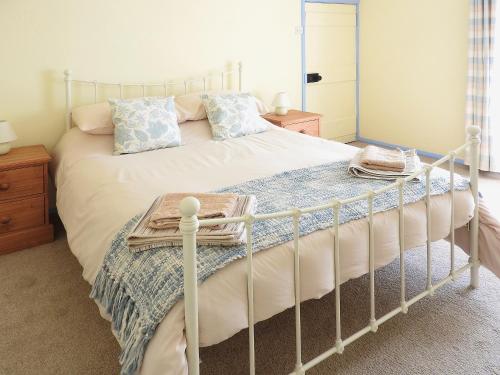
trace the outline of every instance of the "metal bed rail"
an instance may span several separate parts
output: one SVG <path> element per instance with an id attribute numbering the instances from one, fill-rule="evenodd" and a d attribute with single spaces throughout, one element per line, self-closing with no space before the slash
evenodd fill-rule
<path id="1" fill-rule="evenodd" d="M 434 294 L 435 290 L 454 280 L 459 275 L 470 269 L 470 285 L 475 288 L 479 286 L 478 229 L 478 177 L 480 129 L 474 125 L 467 129 L 468 139 L 466 143 L 435 162 L 417 171 L 410 176 L 400 179 L 386 187 L 344 200 L 334 200 L 325 204 L 301 209 L 297 208 L 269 214 L 249 215 L 234 218 L 198 220 L 197 216 L 200 206 L 199 201 L 193 197 L 184 198 L 180 206 L 182 216 L 180 227 L 183 237 L 184 267 L 185 311 L 188 369 L 190 375 L 199 375 L 198 303 L 196 248 L 196 234 L 199 226 L 203 226 L 239 222 L 245 222 L 247 238 L 247 283 L 250 375 L 255 375 L 253 267 L 253 240 L 252 229 L 256 221 L 280 218 L 293 218 L 294 275 L 296 358 L 294 374 L 301 375 L 322 361 L 334 354 L 341 354 L 348 345 L 370 332 L 376 332 L 379 326 L 399 313 L 407 313 L 409 307 L 423 298 Z M 300 264 L 299 229 L 300 219 L 303 214 L 331 208 L 333 215 L 334 242 L 332 248 L 335 301 L 335 325 L 336 339 L 333 347 L 304 364 L 302 360 L 301 321 L 300 308 Z M 341 287 L 339 214 L 342 206 L 360 200 L 366 200 L 368 204 L 368 219 L 370 306 L 370 319 L 365 327 L 347 338 L 342 338 L 342 332 L 340 303 Z M 375 284 L 374 280 L 375 268 L 374 222 L 373 201 L 376 196 L 394 189 L 398 191 L 400 269 L 400 306 L 381 317 L 377 318 L 375 312 Z M 404 253 L 405 249 L 404 204 L 404 187 L 412 178 L 425 174 L 426 184 L 426 226 L 427 275 L 426 290 L 410 299 L 406 298 Z M 449 162 L 451 203 L 450 248 L 450 261 L 451 265 L 449 275 L 435 284 L 432 283 L 431 210 L 430 174 L 433 169 Z M 474 215 L 470 223 L 471 249 L 469 263 L 455 270 L 455 222 L 454 165 L 457 155 L 468 150 L 470 154 L 470 185 L 475 205 Z"/>

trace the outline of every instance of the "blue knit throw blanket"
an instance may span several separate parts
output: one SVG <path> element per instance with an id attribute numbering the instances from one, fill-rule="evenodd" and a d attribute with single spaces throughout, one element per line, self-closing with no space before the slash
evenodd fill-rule
<path id="1" fill-rule="evenodd" d="M 119 360 L 122 366 L 121 375 L 132 375 L 140 368 L 145 350 L 158 325 L 177 301 L 183 297 L 183 258 L 182 247 L 166 247 L 135 253 L 128 250 L 126 238 L 141 215 L 137 215 L 128 222 L 115 237 L 107 253 L 90 295 L 103 306 L 112 319 L 112 326 L 118 337 L 122 350 Z M 341 161 L 332 163 L 280 173 L 270 177 L 250 181 L 217 191 L 257 196 L 257 214 L 271 213 L 295 207 L 302 208 L 322 204 L 334 199 L 350 198 L 388 185 L 389 181 L 361 179 L 347 174 L 348 161 Z M 231 247 L 199 246 L 197 250 L 198 258 L 198 278 L 201 283 L 218 270 L 233 261 L 246 256 L 246 245 Z M 292 220 L 288 218 L 259 221 L 255 223 L 253 232 L 255 252 L 293 240 Z M 300 223 L 300 236 L 332 226 L 333 214 L 332 209 L 302 215 Z M 340 213 L 340 222 L 344 223 L 367 216 L 368 203 L 364 200 L 343 206 Z M 374 212 L 386 211 L 398 206 L 398 195 L 396 189 L 374 197 Z M 449 173 L 435 169 L 431 175 L 431 195 L 438 195 L 449 191 Z M 404 192 L 405 204 L 416 202 L 425 196 L 425 180 L 407 183 Z M 455 190 L 465 190 L 469 188 L 469 181 L 457 175 L 455 179 Z"/>

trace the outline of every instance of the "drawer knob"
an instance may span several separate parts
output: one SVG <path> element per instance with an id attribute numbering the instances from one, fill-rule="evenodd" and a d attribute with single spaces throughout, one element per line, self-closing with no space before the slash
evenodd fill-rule
<path id="1" fill-rule="evenodd" d="M 306 130 L 305 129 L 301 129 L 300 131 L 299 129 L 299 133 L 305 134 L 306 132 Z"/>
<path id="2" fill-rule="evenodd" d="M 1 183 L 0 186 L 0 191 L 5 191 L 9 189 L 10 185 L 9 183 Z"/>
<path id="3" fill-rule="evenodd" d="M 0 224 L 2 225 L 6 225 L 10 223 L 11 221 L 11 217 L 7 217 L 7 216 L 5 217 L 1 217 L 0 220 Z"/>

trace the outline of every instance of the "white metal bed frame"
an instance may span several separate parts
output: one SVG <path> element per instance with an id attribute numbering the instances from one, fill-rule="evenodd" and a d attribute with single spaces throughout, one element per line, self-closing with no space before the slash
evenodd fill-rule
<path id="1" fill-rule="evenodd" d="M 478 230 L 478 177 L 480 130 L 478 126 L 472 126 L 467 129 L 468 139 L 466 143 L 435 162 L 383 188 L 348 199 L 337 200 L 318 206 L 303 208 L 294 208 L 284 211 L 269 214 L 249 215 L 234 218 L 198 220 L 196 215 L 200 207 L 199 201 L 193 197 L 184 198 L 180 206 L 182 215 L 180 229 L 183 234 L 185 306 L 185 314 L 188 368 L 190 375 L 199 374 L 198 307 L 198 297 L 196 251 L 196 233 L 199 227 L 226 223 L 245 222 L 247 236 L 247 286 L 248 308 L 250 374 L 255 375 L 254 324 L 252 230 L 255 221 L 283 218 L 293 218 L 295 318 L 296 356 L 295 370 L 292 374 L 303 375 L 308 370 L 334 354 L 342 354 L 345 347 L 370 332 L 376 332 L 380 325 L 400 313 L 406 314 L 409 307 L 424 297 L 433 295 L 435 290 L 454 280 L 461 274 L 470 269 L 470 285 L 474 288 L 479 287 Z M 304 365 L 301 352 L 300 273 L 299 223 L 302 214 L 313 212 L 332 208 L 334 220 L 332 224 L 334 229 L 333 264 L 335 298 L 336 344 Z M 340 263 L 339 214 L 343 205 L 367 199 L 368 204 L 370 297 L 370 319 L 367 326 L 347 338 L 342 338 L 340 304 Z M 399 207 L 400 286 L 400 306 L 381 317 L 377 318 L 375 314 L 375 305 L 374 258 L 373 201 L 376 196 L 396 188 L 399 196 Z M 421 174 L 426 176 L 426 190 L 427 272 L 426 290 L 411 299 L 406 300 L 404 252 L 405 248 L 404 237 L 405 237 L 403 191 L 405 184 Z M 430 176 L 432 169 L 449 162 L 451 194 L 450 255 L 450 270 L 449 275 L 435 284 L 432 283 L 431 243 Z M 454 176 L 454 165 L 456 156 L 468 149 L 470 153 L 470 185 L 475 205 L 473 217 L 470 222 L 471 245 L 469 262 L 461 268 L 455 269 Z"/>
<path id="2" fill-rule="evenodd" d="M 179 86 L 183 86 L 184 95 L 191 91 L 188 89 L 195 83 L 201 84 L 202 92 L 206 92 L 210 85 L 215 80 L 220 81 L 220 89 L 226 89 L 227 77 L 237 75 L 237 83 L 238 91 L 242 91 L 243 76 L 242 78 L 243 67 L 241 62 L 237 62 L 236 65 L 228 69 L 194 78 L 182 80 L 165 80 L 161 82 L 139 82 L 135 83 L 131 82 L 112 82 L 92 80 L 88 80 L 74 79 L 72 70 L 68 69 L 64 70 L 65 90 L 66 96 L 65 119 L 66 130 L 70 129 L 72 125 L 72 120 L 71 113 L 73 105 L 73 85 L 77 84 L 90 86 L 93 90 L 94 103 L 98 102 L 98 93 L 99 87 L 115 87 L 119 89 L 119 97 L 124 98 L 125 94 L 124 92 L 126 88 L 134 87 L 142 89 L 142 97 L 146 96 L 146 89 L 151 88 L 162 89 L 165 96 L 169 95 L 169 89 Z"/>
<path id="3" fill-rule="evenodd" d="M 467 142 L 442 158 L 407 177 L 400 179 L 386 187 L 347 199 L 331 201 L 322 205 L 304 208 L 292 208 L 288 210 L 269 214 L 249 215 L 234 218 L 198 220 L 197 216 L 200 206 L 199 201 L 193 197 L 184 198 L 180 206 L 182 216 L 180 227 L 183 237 L 184 277 L 184 295 L 188 369 L 190 375 L 199 375 L 198 300 L 197 264 L 196 247 L 196 234 L 200 226 L 241 222 L 245 224 L 247 236 L 247 284 L 250 374 L 255 375 L 253 272 L 252 244 L 253 238 L 252 232 L 253 224 L 257 221 L 281 218 L 292 218 L 293 226 L 295 316 L 296 356 L 295 369 L 292 374 L 300 375 L 334 354 L 342 354 L 345 347 L 370 332 L 376 332 L 380 325 L 400 313 L 406 314 L 410 306 L 427 296 L 432 296 L 437 289 L 454 280 L 461 274 L 470 269 L 470 285 L 474 288 L 479 287 L 478 230 L 478 178 L 480 131 L 478 126 L 470 126 L 467 130 L 468 137 Z M 334 239 L 332 249 L 335 298 L 336 340 L 332 347 L 306 363 L 302 362 L 301 321 L 299 224 L 301 215 L 325 209 L 333 209 L 333 218 Z M 367 199 L 368 207 L 368 220 L 370 304 L 370 319 L 365 327 L 347 338 L 342 338 L 340 304 L 340 262 L 339 215 L 343 205 Z M 375 312 L 374 254 L 373 201 L 375 196 L 394 189 L 398 191 L 399 202 L 400 294 L 400 306 L 381 317 L 377 318 Z M 427 276 L 426 289 L 411 299 L 406 298 L 404 253 L 405 247 L 405 239 L 403 191 L 405 184 L 420 175 L 425 175 L 426 185 Z M 435 284 L 432 283 L 431 245 L 430 176 L 432 169 L 442 165 L 449 162 L 451 191 L 450 258 L 450 270 L 449 275 Z M 454 175 L 454 166 L 457 156 L 469 150 L 470 162 L 470 185 L 475 205 L 474 215 L 469 224 L 471 245 L 469 260 L 467 264 L 457 269 L 455 268 Z M 238 77 L 238 90 L 242 90 L 242 65 L 239 61 L 237 68 L 223 71 L 198 78 L 180 81 L 164 81 L 160 83 L 115 83 L 73 79 L 71 70 L 65 70 L 66 104 L 66 112 L 65 121 L 67 130 L 71 129 L 72 91 L 73 84 L 92 85 L 94 92 L 94 102 L 98 102 L 98 86 L 114 86 L 119 88 L 120 97 L 124 98 L 124 87 L 142 87 L 143 97 L 149 87 L 162 87 L 166 96 L 171 86 L 184 85 L 184 93 L 188 93 L 188 89 L 193 82 L 201 82 L 204 92 L 210 80 L 220 79 L 221 87 L 225 88 L 225 77 L 237 73 Z"/>

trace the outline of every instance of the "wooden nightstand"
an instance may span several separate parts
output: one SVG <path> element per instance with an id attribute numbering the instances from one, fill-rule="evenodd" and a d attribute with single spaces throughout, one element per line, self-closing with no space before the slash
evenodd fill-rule
<path id="1" fill-rule="evenodd" d="M 15 251 L 53 241 L 53 226 L 49 223 L 48 210 L 48 163 L 51 159 L 43 145 L 32 146 L 15 148 L 5 155 L 0 155 L 0 254 Z"/>
<path id="2" fill-rule="evenodd" d="M 289 130 L 296 131 L 301 133 L 319 137 L 319 122 L 321 115 L 314 113 L 298 111 L 299 110 L 289 110 L 287 115 L 278 115 L 271 113 L 262 116 L 263 118 L 277 126 L 285 128 Z"/>

